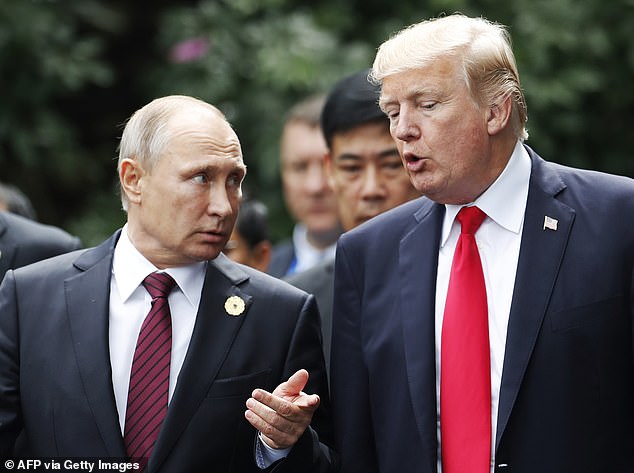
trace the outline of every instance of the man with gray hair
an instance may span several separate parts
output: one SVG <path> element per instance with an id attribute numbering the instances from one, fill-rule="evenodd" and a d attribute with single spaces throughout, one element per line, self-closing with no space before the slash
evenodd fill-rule
<path id="1" fill-rule="evenodd" d="M 336 254 L 331 373 L 336 439 L 344 473 L 490 473 L 634 472 L 634 362 L 632 357 L 634 304 L 634 179 L 567 167 L 545 161 L 526 145 L 526 106 L 508 34 L 500 24 L 457 14 L 421 22 L 401 31 L 379 47 L 371 75 L 381 86 L 380 105 L 389 118 L 391 133 L 414 186 L 423 197 L 379 216 L 340 237 Z"/>
<path id="2" fill-rule="evenodd" d="M 235 264 L 222 254 L 236 219 L 246 170 L 238 138 L 221 112 L 211 105 L 187 96 L 170 96 L 154 100 L 131 116 L 121 138 L 118 171 L 127 223 L 109 239 L 97 247 L 8 272 L 0 290 L 0 456 L 22 458 L 91 459 L 134 462 L 134 469 L 165 473 L 214 471 L 243 472 L 328 472 L 333 466 L 330 449 L 326 444 L 330 433 L 327 385 L 319 331 L 319 317 L 314 297 L 254 269 Z"/>

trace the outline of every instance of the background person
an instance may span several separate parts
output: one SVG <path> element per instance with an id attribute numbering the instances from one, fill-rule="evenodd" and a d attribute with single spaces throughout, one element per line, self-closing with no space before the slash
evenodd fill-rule
<path id="1" fill-rule="evenodd" d="M 336 84 L 329 94 L 321 115 L 321 125 L 328 149 L 325 155 L 327 174 L 336 199 L 338 215 L 345 232 L 387 210 L 420 196 L 411 183 L 402 163 L 395 143 L 390 134 L 389 121 L 378 105 L 380 88 L 368 81 L 369 69 L 345 77 Z M 332 303 L 334 276 L 334 257 L 305 271 L 286 278 L 290 283 L 315 295 L 321 314 L 324 350 L 327 367 L 330 360 L 330 346 L 332 323 Z"/>
<path id="2" fill-rule="evenodd" d="M 268 223 L 268 211 L 264 203 L 256 200 L 248 199 L 242 201 L 234 229 L 228 242 L 224 249 L 223 253 L 236 262 L 247 265 L 264 272 L 268 267 L 271 257 L 271 246 Z"/>
<path id="3" fill-rule="evenodd" d="M 138 460 L 151 472 L 225 471 L 243 473 L 270 467 L 276 471 L 326 472 L 331 468 L 330 449 L 319 442 L 318 433 L 327 439 L 329 430 L 327 385 L 319 334 L 319 317 L 314 298 L 287 284 L 245 266 L 238 266 L 221 253 L 233 229 L 241 196 L 241 184 L 246 171 L 238 138 L 217 108 L 188 96 L 158 98 L 139 110 L 128 121 L 121 139 L 118 169 L 127 224 L 98 247 L 54 258 L 7 273 L 0 292 L 0 456 L 123 458 Z M 23 441 L 15 452 L 15 438 L 22 433 Z"/>
<path id="4" fill-rule="evenodd" d="M 386 213 L 340 237 L 336 258 L 331 375 L 336 434 L 343 472 L 541 473 L 634 471 L 634 374 L 632 328 L 634 313 L 634 189 L 633 179 L 561 166 L 544 160 L 525 144 L 526 107 L 507 31 L 501 26 L 481 18 L 451 15 L 407 27 L 379 47 L 371 75 L 382 84 L 380 104 L 390 119 L 391 131 L 414 186 L 425 196 Z"/>
<path id="5" fill-rule="evenodd" d="M 326 146 L 320 127 L 320 115 L 325 99 L 321 94 L 309 97 L 295 105 L 289 111 L 284 124 L 280 142 L 280 161 L 284 200 L 289 211 L 295 222 L 292 237 L 275 245 L 268 271 L 272 276 L 281 277 L 308 269 L 319 262 L 334 255 L 336 241 L 342 230 L 338 220 L 335 199 L 326 177 L 323 162 Z"/>

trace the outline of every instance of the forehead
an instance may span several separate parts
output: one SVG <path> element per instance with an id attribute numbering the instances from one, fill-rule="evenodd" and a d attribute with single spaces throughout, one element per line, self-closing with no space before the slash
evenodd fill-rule
<path id="1" fill-rule="evenodd" d="M 387 76 L 383 80 L 379 102 L 382 108 L 388 103 L 413 99 L 420 97 L 435 97 L 444 95 L 455 89 L 460 84 L 465 85 L 458 60 L 450 57 L 441 57 L 422 67 L 408 70 Z"/>
<path id="2" fill-rule="evenodd" d="M 167 154 L 177 153 L 193 156 L 204 156 L 223 157 L 242 163 L 242 153 L 240 143 L 236 134 L 226 121 L 213 113 L 206 113 L 203 109 L 202 113 L 181 114 L 175 117 L 167 124 L 171 137 L 167 146 Z"/>
<path id="3" fill-rule="evenodd" d="M 371 122 L 362 124 L 345 131 L 334 133 L 333 137 L 331 154 L 335 157 L 340 153 L 344 153 L 350 150 L 357 150 L 365 152 L 381 152 L 388 148 L 396 147 L 396 145 L 390 133 L 389 122 L 385 120 L 380 122 Z"/>

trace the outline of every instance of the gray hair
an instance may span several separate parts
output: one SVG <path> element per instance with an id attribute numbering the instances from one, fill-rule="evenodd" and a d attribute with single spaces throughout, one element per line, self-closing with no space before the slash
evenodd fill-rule
<path id="1" fill-rule="evenodd" d="M 471 18 L 461 14 L 454 14 L 448 16 L 424 21 L 407 27 L 398 32 L 380 46 L 374 61 L 370 79 L 380 84 L 385 77 L 402 72 L 425 67 L 440 57 L 455 57 L 461 59 L 464 79 L 474 99 L 480 104 L 491 106 L 510 96 L 512 100 L 512 112 L 511 123 L 517 139 L 524 140 L 529 137 L 525 127 L 527 120 L 527 109 L 511 44 L 510 36 L 504 26 L 481 18 Z"/>

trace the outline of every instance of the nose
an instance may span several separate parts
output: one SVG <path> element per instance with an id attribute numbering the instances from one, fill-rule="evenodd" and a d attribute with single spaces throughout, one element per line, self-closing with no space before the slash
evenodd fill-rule
<path id="1" fill-rule="evenodd" d="M 363 177 L 363 181 L 361 191 L 361 197 L 365 200 L 378 200 L 385 197 L 385 190 L 379 169 L 375 163 L 366 167 Z"/>
<path id="2" fill-rule="evenodd" d="M 417 139 L 420 135 L 420 130 L 418 124 L 416 123 L 415 118 L 412 113 L 408 111 L 404 106 L 402 108 L 395 123 L 392 123 L 391 128 L 391 133 L 394 139 L 406 142 Z"/>
<path id="3" fill-rule="evenodd" d="M 216 216 L 223 219 L 233 214 L 234 210 L 230 196 L 225 186 L 212 186 L 209 193 L 208 212 L 211 216 Z"/>

